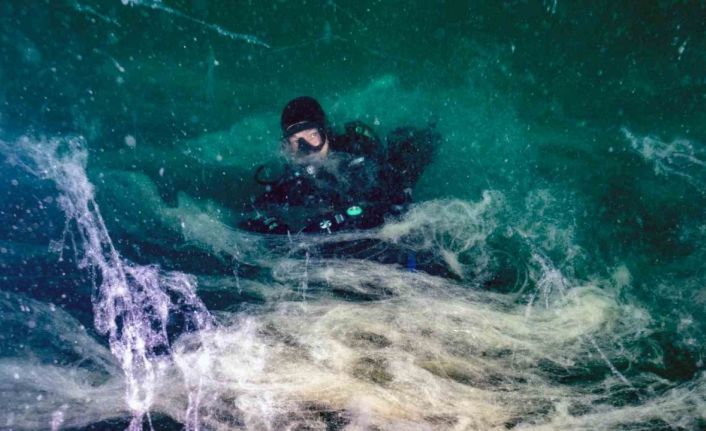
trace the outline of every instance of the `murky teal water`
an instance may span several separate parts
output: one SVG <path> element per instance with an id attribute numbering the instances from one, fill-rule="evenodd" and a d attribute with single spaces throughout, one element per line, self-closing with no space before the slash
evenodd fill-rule
<path id="1" fill-rule="evenodd" d="M 122 0 L 60 0 L 0 3 L 0 194 L 0 365 L 1 429 L 525 429 L 703 429 L 706 425 L 705 323 L 706 153 L 706 3 L 695 1 L 626 2 L 498 1 L 371 2 L 265 2 Z M 336 127 L 358 118 L 385 135 L 398 126 L 435 124 L 444 142 L 414 190 L 415 206 L 405 215 L 373 231 L 281 238 L 243 232 L 236 227 L 248 198 L 262 190 L 251 178 L 255 167 L 278 157 L 279 112 L 288 99 L 305 94 L 319 98 Z M 423 255 L 418 272 L 379 257 L 392 253 Z"/>

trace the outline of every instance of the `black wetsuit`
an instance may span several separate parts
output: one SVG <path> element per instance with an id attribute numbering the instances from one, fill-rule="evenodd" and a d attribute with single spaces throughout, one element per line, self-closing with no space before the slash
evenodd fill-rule
<path id="1" fill-rule="evenodd" d="M 395 130 L 388 136 L 387 147 L 383 148 L 380 141 L 370 128 L 359 122 L 346 124 L 344 134 L 335 136 L 331 140 L 331 153 L 324 161 L 314 164 L 292 164 L 287 166 L 283 175 L 276 181 L 266 186 L 266 191 L 252 202 L 259 215 L 244 221 L 239 226 L 250 231 L 279 234 L 303 232 L 310 233 L 330 233 L 334 231 L 372 228 L 383 224 L 386 217 L 402 214 L 411 200 L 411 190 L 424 169 L 431 160 L 440 136 L 432 128 L 424 129 L 403 128 Z"/>

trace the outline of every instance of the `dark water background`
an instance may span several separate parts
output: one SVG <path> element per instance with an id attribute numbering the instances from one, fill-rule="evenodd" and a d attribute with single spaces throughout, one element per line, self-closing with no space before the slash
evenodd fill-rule
<path id="1" fill-rule="evenodd" d="M 14 405 L 0 417 L 0 429 L 81 428 L 126 427 L 136 410 L 126 405 L 121 361 L 111 356 L 105 335 L 93 329 L 97 290 L 109 276 L 99 264 L 80 262 L 88 247 L 68 217 L 60 199 L 87 177 L 115 249 L 129 265 L 184 272 L 217 324 L 201 331 L 176 317 L 169 318 L 170 347 L 158 346 L 147 356 L 176 362 L 188 382 L 193 357 L 227 357 L 232 367 L 203 365 L 223 385 L 205 384 L 201 423 L 183 414 L 194 385 L 171 391 L 175 372 L 167 372 L 149 408 L 158 427 L 280 429 L 286 426 L 363 429 L 705 429 L 706 377 L 704 370 L 706 219 L 706 3 L 699 1 L 603 2 L 589 1 L 270 2 L 110 0 L 94 1 L 35 1 L 0 3 L 0 138 L 4 161 L 0 174 L 0 281 L 3 333 L 0 337 L 1 403 Z M 363 119 L 383 135 L 398 126 L 436 123 L 445 141 L 414 191 L 417 205 L 406 219 L 392 220 L 379 232 L 346 238 L 426 253 L 450 270 L 446 277 L 408 273 L 400 266 L 324 257 L 319 239 L 271 240 L 235 230 L 244 202 L 260 189 L 251 179 L 254 167 L 277 156 L 279 111 L 286 101 L 303 93 L 319 98 L 337 127 L 352 119 Z M 291 367 L 315 382 L 321 375 L 338 375 L 340 397 L 303 388 Z M 425 399 L 409 398 L 409 388 L 438 385 L 450 387 Z M 176 316 L 198 310 L 198 300 L 174 299 Z M 350 349 L 328 358 L 336 345 L 314 343 L 316 338 L 339 341 Z M 55 165 L 79 168 L 77 176 L 46 172 Z M 439 379 L 432 381 L 402 365 L 411 363 Z M 289 360 L 294 344 L 306 364 Z M 189 347 L 188 334 L 202 333 L 203 340 Z M 486 312 L 503 323 L 485 327 Z M 341 318 L 324 326 L 322 315 Z M 428 355 L 447 365 L 427 365 Z"/>

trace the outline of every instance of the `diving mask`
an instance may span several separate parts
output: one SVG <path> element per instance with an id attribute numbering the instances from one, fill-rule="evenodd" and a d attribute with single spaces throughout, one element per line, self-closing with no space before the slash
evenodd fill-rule
<path id="1" fill-rule="evenodd" d="M 297 140 L 298 152 L 304 155 L 308 155 L 320 152 L 324 146 L 324 142 L 322 142 L 317 146 L 315 146 L 310 143 L 304 138 L 298 138 Z"/>

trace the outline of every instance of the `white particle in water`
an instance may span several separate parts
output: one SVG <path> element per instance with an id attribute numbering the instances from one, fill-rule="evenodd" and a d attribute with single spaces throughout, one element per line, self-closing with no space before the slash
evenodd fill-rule
<path id="1" fill-rule="evenodd" d="M 162 166 L 159 170 L 159 176 L 162 177 L 163 177 L 165 170 Z"/>
<path id="2" fill-rule="evenodd" d="M 680 56 L 684 53 L 686 46 L 688 41 L 686 41 L 678 48 L 678 52 Z"/>
<path id="3" fill-rule="evenodd" d="M 130 135 L 126 135 L 124 139 L 126 145 L 131 148 L 135 148 L 136 144 L 136 140 L 134 136 Z"/>
<path id="4" fill-rule="evenodd" d="M 19 182 L 15 179 L 13 179 L 12 181 L 11 179 L 11 184 L 14 186 L 18 186 Z"/>

